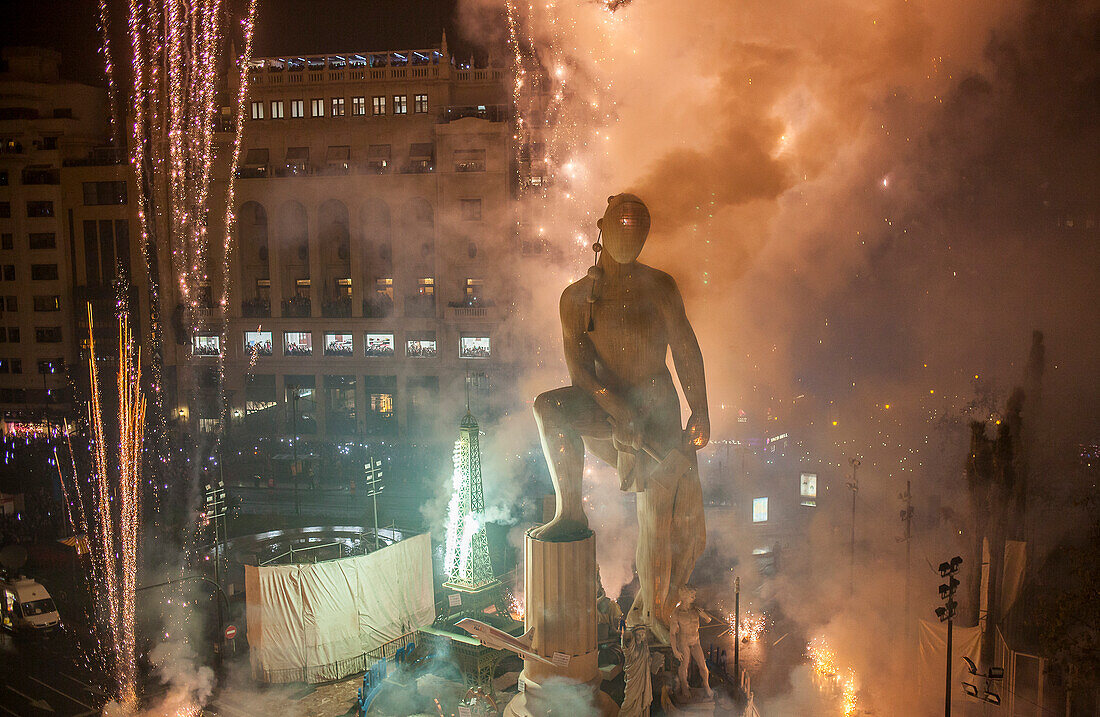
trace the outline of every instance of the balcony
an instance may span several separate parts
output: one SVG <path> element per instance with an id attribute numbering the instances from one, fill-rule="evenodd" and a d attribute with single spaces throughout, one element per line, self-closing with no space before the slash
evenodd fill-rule
<path id="1" fill-rule="evenodd" d="M 386 294 L 376 294 L 376 296 L 363 300 L 362 305 L 364 318 L 387 318 L 393 316 L 393 300 Z"/>
<path id="2" fill-rule="evenodd" d="M 289 318 L 307 318 L 311 316 L 311 300 L 307 297 L 293 297 L 293 298 L 282 301 L 282 316 Z"/>
<path id="3" fill-rule="evenodd" d="M 242 316 L 250 318 L 269 318 L 271 315 L 271 305 L 269 299 L 256 298 L 256 299 L 242 301 L 241 306 Z"/>
<path id="4" fill-rule="evenodd" d="M 429 295 L 415 294 L 405 297 L 404 312 L 406 317 L 417 318 L 435 318 L 436 314 L 436 305 L 434 295 Z"/>
<path id="5" fill-rule="evenodd" d="M 460 302 L 449 302 L 448 306 L 447 315 L 447 319 L 468 319 L 491 320 L 497 318 L 494 304 L 491 300 L 475 298 Z"/>
<path id="6" fill-rule="evenodd" d="M 323 302 L 322 307 L 322 316 L 332 318 L 345 318 L 351 316 L 351 297 L 346 296 Z"/>

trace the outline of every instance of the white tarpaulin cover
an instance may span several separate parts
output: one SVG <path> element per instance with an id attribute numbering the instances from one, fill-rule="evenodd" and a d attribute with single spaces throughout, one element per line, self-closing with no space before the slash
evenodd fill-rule
<path id="1" fill-rule="evenodd" d="M 918 682 L 922 701 L 933 704 L 943 701 L 946 675 L 946 624 L 920 619 L 918 623 L 919 649 Z M 952 687 L 953 701 L 974 700 L 965 696 L 962 686 L 964 679 L 984 688 L 984 681 L 979 683 L 968 675 L 963 656 L 970 658 L 975 664 L 979 664 L 980 640 L 981 636 L 979 627 L 962 627 L 955 625 L 952 631 Z"/>
<path id="2" fill-rule="evenodd" d="M 435 619 L 430 536 L 424 533 L 369 554 L 315 564 L 260 567 L 245 566 L 248 641 L 254 679 L 270 682 L 317 682 L 337 679 L 367 668 L 367 653 L 390 641 L 431 623 Z"/>

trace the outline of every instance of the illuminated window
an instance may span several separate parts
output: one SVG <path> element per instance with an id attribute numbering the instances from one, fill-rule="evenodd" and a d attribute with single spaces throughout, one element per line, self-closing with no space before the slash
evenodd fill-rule
<path id="1" fill-rule="evenodd" d="M 352 116 L 361 116 L 365 115 L 365 97 L 352 97 Z"/>
<path id="2" fill-rule="evenodd" d="M 479 278 L 467 278 L 465 285 L 465 293 L 468 302 L 477 302 L 484 298 L 483 295 L 484 280 Z"/>
<path id="3" fill-rule="evenodd" d="M 193 338 L 193 355 L 200 357 L 215 357 L 220 356 L 220 337 L 216 335 L 195 335 Z"/>
<path id="4" fill-rule="evenodd" d="M 407 95 L 394 95 L 393 100 L 393 114 L 407 114 Z"/>
<path id="5" fill-rule="evenodd" d="M 460 339 L 460 358 L 469 359 L 486 359 L 490 358 L 491 352 L 491 345 L 490 338 L 486 336 L 462 336 Z"/>
<path id="6" fill-rule="evenodd" d="M 271 103 L 271 119 L 284 119 L 284 102 L 281 100 L 273 100 Z"/>
<path id="7" fill-rule="evenodd" d="M 800 477 L 800 496 L 802 505 L 812 507 L 816 506 L 817 489 L 817 474 L 807 473 L 802 473 Z"/>
<path id="8" fill-rule="evenodd" d="M 352 334 L 348 333 L 329 332 L 324 334 L 324 356 L 341 356 L 350 357 L 354 355 Z"/>
<path id="9" fill-rule="evenodd" d="M 426 94 L 418 94 L 414 96 L 414 113 L 427 113 L 429 108 L 428 95 Z"/>
<path id="10" fill-rule="evenodd" d="M 386 115 L 386 98 L 383 96 L 374 96 L 372 99 L 372 114 L 375 116 Z"/>
<path id="11" fill-rule="evenodd" d="M 331 103 L 331 109 L 332 107 L 331 115 L 332 117 L 345 116 L 345 99 L 341 97 L 342 98 L 332 98 Z"/>
<path id="12" fill-rule="evenodd" d="M 244 346 L 246 355 L 250 360 L 252 356 L 273 356 L 272 336 L 272 332 L 268 331 L 246 331 L 244 335 Z"/>
<path id="13" fill-rule="evenodd" d="M 311 117 L 317 118 L 324 117 L 324 102 L 323 98 L 315 98 L 311 100 Z"/>
<path id="14" fill-rule="evenodd" d="M 291 118 L 304 118 L 304 100 L 297 99 L 295 100 L 291 100 Z"/>
<path id="15" fill-rule="evenodd" d="M 394 334 L 390 333 L 365 333 L 365 355 L 368 357 L 387 357 L 394 356 L 395 352 L 395 341 Z"/>
<path id="16" fill-rule="evenodd" d="M 753 499 L 752 506 L 752 523 L 760 523 L 768 521 L 768 497 L 759 497 Z"/>
<path id="17" fill-rule="evenodd" d="M 312 336 L 311 332 L 284 332 L 284 355 L 294 357 L 308 356 L 312 355 Z"/>
<path id="18" fill-rule="evenodd" d="M 350 298 L 352 294 L 352 282 L 351 278 L 338 278 L 334 280 L 335 284 L 335 292 L 337 297 Z"/>
<path id="19" fill-rule="evenodd" d="M 428 332 L 414 332 L 409 334 L 406 343 L 406 356 L 413 358 L 429 358 L 437 356 L 437 345 L 435 331 Z"/>
<path id="20" fill-rule="evenodd" d="M 418 295 L 426 295 L 430 296 L 434 294 L 435 285 L 434 284 L 434 277 L 423 277 L 418 280 Z"/>
<path id="21" fill-rule="evenodd" d="M 251 103 L 251 118 L 254 120 L 260 120 L 264 119 L 264 103 L 261 101 L 255 101 Z"/>

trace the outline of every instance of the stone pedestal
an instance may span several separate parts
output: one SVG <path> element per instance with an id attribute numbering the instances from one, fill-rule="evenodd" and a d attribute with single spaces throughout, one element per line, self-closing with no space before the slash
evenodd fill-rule
<path id="1" fill-rule="evenodd" d="M 596 569 L 594 536 L 590 530 L 587 535 L 571 541 L 555 542 L 536 540 L 528 534 L 525 539 L 525 631 L 532 634 L 532 651 L 556 664 L 549 665 L 537 660 L 525 659 L 520 679 L 520 692 L 509 704 L 503 714 L 514 717 L 542 717 L 556 705 L 552 702 L 567 696 L 575 700 L 590 695 L 602 715 L 613 716 L 619 712 L 613 701 L 599 689 L 601 678 L 597 662 L 596 593 Z"/>

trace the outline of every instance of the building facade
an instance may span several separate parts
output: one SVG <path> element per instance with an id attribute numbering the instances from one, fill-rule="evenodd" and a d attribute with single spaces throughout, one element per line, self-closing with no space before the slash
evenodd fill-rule
<path id="1" fill-rule="evenodd" d="M 442 401 L 462 402 L 468 375 L 473 403 L 483 402 L 491 384 L 509 377 L 509 345 L 498 331 L 512 291 L 503 268 L 513 247 L 511 141 L 504 68 L 464 68 L 452 60 L 444 38 L 438 48 L 319 56 L 257 58 L 252 65 L 243 147 L 236 188 L 236 244 L 229 267 L 228 327 L 223 337 L 215 324 L 170 322 L 176 341 L 166 342 L 166 363 L 175 383 L 174 414 L 198 430 L 219 431 L 220 408 L 215 398 L 217 356 L 223 355 L 231 430 L 260 435 L 311 435 L 328 440 L 417 439 L 434 427 Z M 220 287 L 211 286 L 210 307 L 215 305 Z M 493 409 L 483 403 L 475 406 L 484 415 Z"/>
<path id="2" fill-rule="evenodd" d="M 86 372 L 80 371 L 81 347 L 87 338 L 87 301 L 94 305 L 104 338 L 114 335 L 112 317 L 117 293 L 116 279 L 127 276 L 144 286 L 144 271 L 132 271 L 142 260 L 132 208 L 129 174 L 117 150 L 109 146 L 109 118 L 104 89 L 63 80 L 59 74 L 60 54 L 39 48 L 6 48 L 0 58 L 0 284 L 0 407 L 7 431 L 35 431 L 70 414 L 71 387 L 81 384 Z M 123 294 L 147 307 L 147 296 L 128 287 Z M 108 357 L 116 351 L 112 341 L 102 341 Z M 147 323 L 135 327 L 140 333 Z"/>

